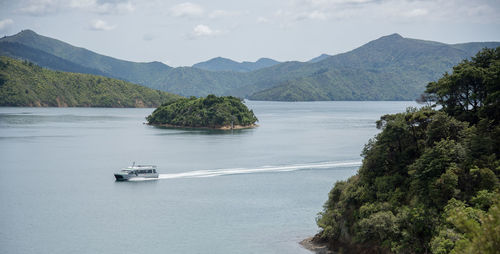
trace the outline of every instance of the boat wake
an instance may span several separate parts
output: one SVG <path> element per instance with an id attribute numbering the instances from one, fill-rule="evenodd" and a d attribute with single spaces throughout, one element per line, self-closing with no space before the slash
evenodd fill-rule
<path id="1" fill-rule="evenodd" d="M 189 178 L 193 178 L 212 177 L 230 175 L 244 174 L 282 172 L 286 172 L 303 170 L 322 169 L 350 167 L 356 167 L 361 165 L 361 161 L 350 161 L 346 162 L 323 162 L 317 163 L 299 164 L 276 166 L 265 166 L 253 168 L 235 168 L 223 169 L 205 170 L 189 171 L 180 173 L 164 174 L 159 174 L 159 177 L 155 179 L 147 178 L 135 178 L 128 181 L 144 181 L 149 180 L 168 179 Z"/>

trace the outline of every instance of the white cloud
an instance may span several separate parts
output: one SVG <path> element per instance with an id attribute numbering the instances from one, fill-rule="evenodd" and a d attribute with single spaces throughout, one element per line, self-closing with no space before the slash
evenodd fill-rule
<path id="1" fill-rule="evenodd" d="M 342 5 L 364 4 L 366 3 L 373 2 L 376 0 L 304 0 L 306 1 L 302 1 L 302 2 L 316 7 L 321 6 Z"/>
<path id="2" fill-rule="evenodd" d="M 86 10 L 93 12 L 101 14 L 117 14 L 130 13 L 134 11 L 135 7 L 131 1 L 121 2 L 101 2 L 97 0 L 71 0 L 69 3 L 69 7 L 72 8 Z"/>
<path id="3" fill-rule="evenodd" d="M 96 0 L 69 0 L 71 1 L 63 0 L 29 0 L 23 3 L 23 7 L 18 10 L 22 14 L 37 16 L 42 16 L 51 14 L 62 11 L 75 10 L 80 10 L 102 14 L 119 14 L 130 13 L 134 11 L 135 7 L 130 0 L 128 1 L 113 1 L 109 2 Z"/>
<path id="4" fill-rule="evenodd" d="M 19 10 L 20 13 L 30 15 L 37 16 L 41 16 L 53 13 L 59 10 L 59 2 L 56 0 L 31 0 L 27 2 L 26 2 L 23 7 Z"/>
<path id="5" fill-rule="evenodd" d="M 203 15 L 204 13 L 204 9 L 199 5 L 188 2 L 184 2 L 186 3 L 177 4 L 170 8 L 170 13 L 175 17 L 198 17 Z"/>
<path id="6" fill-rule="evenodd" d="M 213 30 L 209 27 L 205 25 L 199 24 L 201 25 L 197 25 L 193 30 L 193 33 L 197 36 L 207 36 L 214 35 L 220 32 L 216 31 L 218 30 Z"/>
<path id="7" fill-rule="evenodd" d="M 217 35 L 223 33 L 219 30 L 215 30 L 206 25 L 200 24 L 193 28 L 193 29 L 192 33 L 188 35 L 188 38 L 193 39 L 195 39 L 201 37 L 208 37 Z"/>
<path id="8" fill-rule="evenodd" d="M 403 13 L 403 16 L 408 17 L 415 17 L 424 16 L 428 14 L 430 12 L 426 9 L 420 8 L 418 8 L 410 11 L 406 12 Z"/>
<path id="9" fill-rule="evenodd" d="M 0 30 L 3 30 L 7 28 L 13 24 L 15 22 L 11 19 L 2 19 L 4 20 L 0 20 Z"/>
<path id="10" fill-rule="evenodd" d="M 476 1 L 464 0 L 435 0 L 431 1 L 425 0 L 291 0 L 290 4 L 275 12 L 276 21 L 282 26 L 286 27 L 298 22 L 309 20 L 321 21 L 336 20 L 354 20 L 365 22 L 370 22 L 381 21 L 395 23 L 415 22 L 419 20 L 423 22 L 436 22 L 436 21 L 457 23 L 462 22 L 465 17 L 468 22 L 479 23 L 500 23 L 500 16 L 498 13 L 500 5 L 493 0 L 480 0 Z"/>
<path id="11" fill-rule="evenodd" d="M 113 29 L 117 26 L 111 25 L 110 25 L 106 22 L 102 20 L 95 20 L 91 23 L 90 28 L 91 30 L 100 31 L 108 31 Z"/>
<path id="12" fill-rule="evenodd" d="M 328 16 L 327 14 L 321 11 L 316 10 L 312 10 L 314 11 L 300 13 L 296 15 L 295 16 L 295 20 L 302 20 L 306 19 L 317 20 L 326 20 Z"/>

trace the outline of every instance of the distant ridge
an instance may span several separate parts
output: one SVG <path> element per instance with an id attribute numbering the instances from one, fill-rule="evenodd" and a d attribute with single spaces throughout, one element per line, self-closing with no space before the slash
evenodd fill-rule
<path id="1" fill-rule="evenodd" d="M 102 75 L 106 76 L 106 73 L 96 69 L 86 67 L 64 59 L 59 57 L 31 47 L 15 42 L 4 41 L 0 41 L 0 51 L 2 55 L 7 56 L 12 58 L 29 59 L 29 61 L 34 63 L 45 67 L 50 69 L 63 71 L 70 72 L 85 73 L 89 74 Z"/>
<path id="2" fill-rule="evenodd" d="M 332 56 L 318 62 L 295 67 L 292 72 L 288 72 L 288 78 L 270 86 L 264 82 L 249 98 L 257 100 L 301 101 L 320 100 L 414 100 L 422 93 L 426 84 L 440 77 L 445 71 L 450 71 L 453 66 L 463 60 L 471 57 L 484 47 L 500 47 L 500 42 L 476 42 L 451 45 L 437 42 L 405 38 L 398 34 L 391 34 L 372 41 L 352 51 Z"/>
<path id="3" fill-rule="evenodd" d="M 326 59 L 327 58 L 331 57 L 332 55 L 325 54 L 321 54 L 320 56 L 313 58 L 306 62 L 310 63 L 314 63 L 319 62 Z"/>
<path id="4" fill-rule="evenodd" d="M 491 48 L 500 46 L 500 42 L 476 42 L 456 44 L 448 44 L 437 42 L 406 38 L 397 33 L 381 37 L 351 51 L 331 56 L 324 54 L 305 62 L 292 61 L 280 63 L 272 59 L 262 58 L 255 62 L 237 62 L 230 59 L 219 57 L 188 67 L 173 68 L 159 62 L 137 63 L 112 58 L 47 37 L 41 36 L 30 30 L 25 30 L 17 34 L 0 39 L 0 55 L 29 60 L 41 66 L 57 70 L 97 74 L 129 81 L 152 88 L 187 96 L 230 95 L 258 100 L 299 101 L 330 100 L 413 100 L 423 92 L 426 84 L 436 79 L 462 60 L 469 58 L 485 46 Z"/>
<path id="5" fill-rule="evenodd" d="M 240 63 L 230 59 L 221 57 L 217 57 L 207 61 L 198 63 L 193 65 L 192 67 L 210 71 L 224 71 L 245 72 L 249 72 L 260 69 L 273 66 L 281 62 L 268 58 L 261 58 L 254 62 L 245 61 Z"/>
<path id="6" fill-rule="evenodd" d="M 61 59 L 82 67 L 82 69 L 74 72 L 94 74 L 103 74 L 110 77 L 119 78 L 136 83 L 141 84 L 150 79 L 158 73 L 172 68 L 160 62 L 140 63 L 126 61 L 98 54 L 89 50 L 80 47 L 76 47 L 62 41 L 40 35 L 31 30 L 24 30 L 19 33 L 12 36 L 5 37 L 0 39 L 0 43 L 6 42 L 17 43 L 21 44 L 27 47 L 45 52 Z M 10 52 L 11 57 L 19 58 L 29 60 L 44 67 L 53 68 L 49 64 L 40 58 L 36 59 L 30 57 L 26 58 L 21 56 L 26 48 L 22 48 L 15 56 L 14 52 Z M 3 45 L 0 49 L 0 54 L 10 56 L 5 53 Z M 54 69 L 60 70 L 58 67 Z"/>

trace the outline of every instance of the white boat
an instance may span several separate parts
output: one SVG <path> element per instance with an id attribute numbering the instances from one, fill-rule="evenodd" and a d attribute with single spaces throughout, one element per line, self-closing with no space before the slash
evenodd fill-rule
<path id="1" fill-rule="evenodd" d="M 156 170 L 156 166 L 154 165 L 135 165 L 135 162 L 132 166 L 122 169 L 117 173 L 114 174 L 116 181 L 125 181 L 130 180 L 136 178 L 158 178 L 158 174 Z"/>

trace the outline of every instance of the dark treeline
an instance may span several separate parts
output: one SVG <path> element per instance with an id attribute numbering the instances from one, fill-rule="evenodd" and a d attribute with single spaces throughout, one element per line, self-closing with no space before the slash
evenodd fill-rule
<path id="1" fill-rule="evenodd" d="M 470 60 L 465 60 L 453 68 L 452 74 L 445 74 L 437 81 L 429 84 L 421 99 L 427 106 L 420 109 L 410 108 L 403 113 L 382 116 L 376 126 L 383 131 L 367 143 L 362 153 L 363 163 L 357 174 L 346 181 L 337 182 L 331 191 L 317 222 L 322 231 L 314 239 L 327 241 L 331 248 L 342 252 L 359 253 L 497 253 L 500 248 L 500 202 L 499 187 L 500 165 L 500 48 L 483 50 Z"/>

